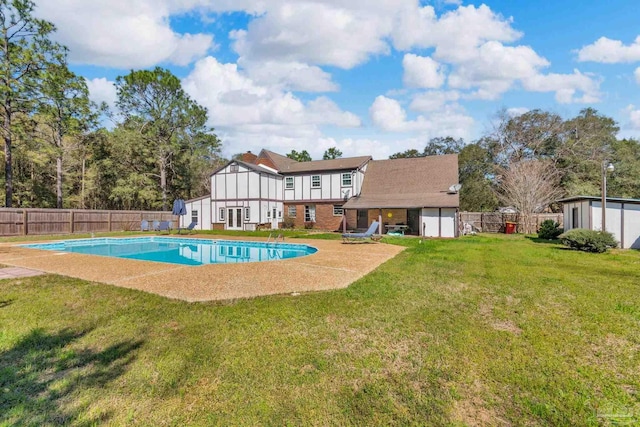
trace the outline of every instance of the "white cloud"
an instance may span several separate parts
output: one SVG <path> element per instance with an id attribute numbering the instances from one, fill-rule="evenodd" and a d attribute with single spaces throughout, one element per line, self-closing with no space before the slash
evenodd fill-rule
<path id="1" fill-rule="evenodd" d="M 208 108 L 211 124 L 221 131 L 222 141 L 237 141 L 244 148 L 258 150 L 270 141 L 272 149 L 280 147 L 287 152 L 294 148 L 299 149 L 302 142 L 310 143 L 321 136 L 320 126 L 355 127 L 360 126 L 360 120 L 355 114 L 341 110 L 333 101 L 326 97 L 319 97 L 305 103 L 290 92 L 284 91 L 275 87 L 260 85 L 240 71 L 236 64 L 218 62 L 213 56 L 202 59 L 196 63 L 194 69 L 183 81 L 183 88 L 200 104 Z"/>
<path id="2" fill-rule="evenodd" d="M 275 2 L 270 5 L 268 13 L 259 16 L 250 22 L 247 29 L 234 31 L 230 35 L 235 40 L 234 48 L 241 57 L 252 61 L 273 60 L 288 62 L 299 62 L 320 65 L 330 65 L 348 69 L 366 61 L 370 55 L 389 53 L 389 48 L 383 38 L 389 31 L 390 19 L 379 14 L 376 2 L 372 2 L 371 9 L 354 7 L 358 4 L 342 6 L 329 1 L 323 2 L 299 1 L 301 2 Z"/>
<path id="3" fill-rule="evenodd" d="M 333 92 L 338 90 L 339 86 L 333 82 L 330 74 L 324 71 L 319 67 L 297 62 L 283 62 L 271 61 L 253 62 L 240 59 L 239 63 L 246 72 L 249 77 L 258 83 L 268 85 L 275 85 L 287 90 L 311 92 Z"/>
<path id="4" fill-rule="evenodd" d="M 625 111 L 628 116 L 629 120 L 629 124 L 628 127 L 634 130 L 636 130 L 640 131 L 640 109 L 636 108 L 634 105 L 630 104 L 626 109 Z"/>
<path id="5" fill-rule="evenodd" d="M 473 97 L 481 99 L 495 100 L 503 93 L 510 89 L 517 80 L 529 78 L 538 74 L 541 69 L 549 65 L 548 61 L 538 55 L 530 48 L 526 46 L 510 47 L 496 41 L 489 41 L 478 47 L 470 57 L 456 67 L 449 77 L 449 84 L 451 88 L 465 89 L 478 88 Z"/>
<path id="6" fill-rule="evenodd" d="M 127 0 L 93 0 L 89 2 L 82 0 L 39 0 L 36 14 L 55 23 L 57 27 L 55 38 L 70 49 L 70 60 L 74 63 L 98 65 L 119 68 L 138 68 L 151 66 L 163 62 L 169 62 L 179 65 L 186 65 L 203 56 L 213 47 L 213 36 L 209 34 L 179 34 L 172 30 L 169 23 L 169 17 L 174 13 L 184 12 L 195 5 L 191 2 L 178 2 L 146 0 L 131 2 Z"/>
<path id="7" fill-rule="evenodd" d="M 640 67 L 637 67 L 634 73 L 635 79 L 638 84 L 640 84 Z"/>
<path id="8" fill-rule="evenodd" d="M 92 101 L 98 104 L 105 102 L 108 106 L 113 107 L 117 99 L 117 92 L 113 81 L 110 81 L 105 78 L 94 78 L 93 80 L 85 79 L 89 92 L 89 96 Z"/>
<path id="9" fill-rule="evenodd" d="M 444 62 L 462 62 L 475 55 L 475 49 L 487 41 L 513 42 L 520 38 L 522 34 L 511 27 L 511 19 L 506 19 L 492 11 L 488 6 L 484 5 L 477 7 L 471 5 L 460 7 L 444 14 L 439 19 L 432 6 L 427 6 L 417 9 L 413 7 L 406 7 L 401 9 L 392 33 L 392 38 L 396 49 L 407 50 L 414 47 L 427 48 L 435 47 L 434 59 Z"/>
<path id="10" fill-rule="evenodd" d="M 562 104 L 573 103 L 592 103 L 599 102 L 600 98 L 600 94 L 599 90 L 600 82 L 596 80 L 590 75 L 584 74 L 575 69 L 573 74 L 561 74 L 551 73 L 544 75 L 537 75 L 524 80 L 523 85 L 526 90 L 537 92 L 555 92 L 556 101 Z"/>
<path id="11" fill-rule="evenodd" d="M 466 115 L 458 106 L 449 106 L 439 111 L 431 113 L 427 116 L 423 115 L 418 115 L 414 120 L 408 120 L 406 112 L 402 107 L 398 101 L 384 96 L 377 96 L 369 110 L 373 123 L 384 131 L 393 132 L 419 132 L 426 137 L 447 136 L 468 138 L 474 122 L 473 118 Z"/>
<path id="12" fill-rule="evenodd" d="M 606 37 L 602 37 L 592 44 L 585 46 L 578 50 L 578 60 L 583 62 L 590 61 L 604 63 L 625 63 L 640 61 L 640 35 L 629 45 L 624 45 L 620 40 L 613 40 Z"/>
<path id="13" fill-rule="evenodd" d="M 522 115 L 530 111 L 528 108 L 524 107 L 514 107 L 506 109 L 506 112 L 509 117 L 517 117 Z"/>
<path id="14" fill-rule="evenodd" d="M 425 112 L 430 112 L 440 110 L 448 103 L 458 101 L 460 98 L 460 93 L 456 91 L 427 91 L 414 95 L 409 108 L 414 111 Z"/>
<path id="15" fill-rule="evenodd" d="M 412 54 L 405 54 L 403 61 L 404 74 L 403 79 L 405 85 L 414 88 L 438 88 L 444 84 L 445 76 L 440 64 L 429 57 L 424 57 Z"/>

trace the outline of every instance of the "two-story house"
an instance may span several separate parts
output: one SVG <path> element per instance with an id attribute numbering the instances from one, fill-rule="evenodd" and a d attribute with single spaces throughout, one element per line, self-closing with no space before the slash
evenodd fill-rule
<path id="1" fill-rule="evenodd" d="M 285 220 L 297 227 L 311 227 L 324 230 L 366 229 L 373 219 L 381 222 L 380 232 L 386 232 L 387 227 L 402 224 L 410 233 L 424 236 L 457 237 L 457 211 L 459 204 L 458 195 L 447 189 L 458 180 L 457 155 L 434 156 L 417 159 L 403 159 L 376 161 L 367 156 L 300 162 L 267 150 L 262 150 L 257 156 L 249 152 L 242 155 L 240 160 L 232 160 L 211 175 L 211 195 L 187 201 L 188 216 L 181 218 L 181 227 L 197 220 L 197 230 L 254 230 L 260 225 L 268 224 L 272 228 L 281 228 Z"/>

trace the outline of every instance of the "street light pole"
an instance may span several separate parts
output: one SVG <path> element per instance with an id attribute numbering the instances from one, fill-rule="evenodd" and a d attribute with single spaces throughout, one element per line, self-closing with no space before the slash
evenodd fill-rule
<path id="1" fill-rule="evenodd" d="M 615 168 L 612 163 L 608 162 L 607 160 L 603 160 L 602 165 L 602 195 L 601 193 L 602 200 L 601 205 L 602 203 L 602 214 L 601 219 L 602 217 L 601 231 L 604 232 L 606 231 L 606 213 L 607 179 L 607 172 L 613 172 Z"/>

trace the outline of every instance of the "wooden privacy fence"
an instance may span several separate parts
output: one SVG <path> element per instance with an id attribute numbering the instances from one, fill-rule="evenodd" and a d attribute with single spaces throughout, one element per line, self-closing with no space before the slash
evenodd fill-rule
<path id="1" fill-rule="evenodd" d="M 18 208 L 0 208 L 0 236 L 62 234 L 99 232 L 140 230 L 141 220 L 172 221 L 172 228 L 178 228 L 178 217 L 169 212 L 159 211 L 118 211 L 96 210 L 81 210 Z"/>
<path id="2" fill-rule="evenodd" d="M 520 214 L 516 213 L 482 212 L 460 212 L 460 221 L 461 225 L 465 223 L 471 224 L 475 230 L 482 232 L 497 233 L 501 233 L 505 231 L 505 226 L 506 222 L 513 222 L 517 223 L 517 232 L 521 233 L 525 231 L 525 227 L 524 220 Z M 560 227 L 563 227 L 563 213 L 539 213 L 530 215 L 528 220 L 529 224 L 529 230 L 537 231 L 541 223 L 548 219 L 552 220 L 560 224 Z"/>

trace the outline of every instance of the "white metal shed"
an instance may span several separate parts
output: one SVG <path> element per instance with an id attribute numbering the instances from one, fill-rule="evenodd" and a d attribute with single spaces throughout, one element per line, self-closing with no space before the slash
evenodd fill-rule
<path id="1" fill-rule="evenodd" d="M 606 230 L 614 235 L 622 248 L 640 249 L 640 199 L 606 198 Z M 564 230 L 568 230 L 576 228 L 582 228 L 601 231 L 602 217 L 602 198 L 590 196 L 576 196 L 559 200 L 563 205 Z"/>

